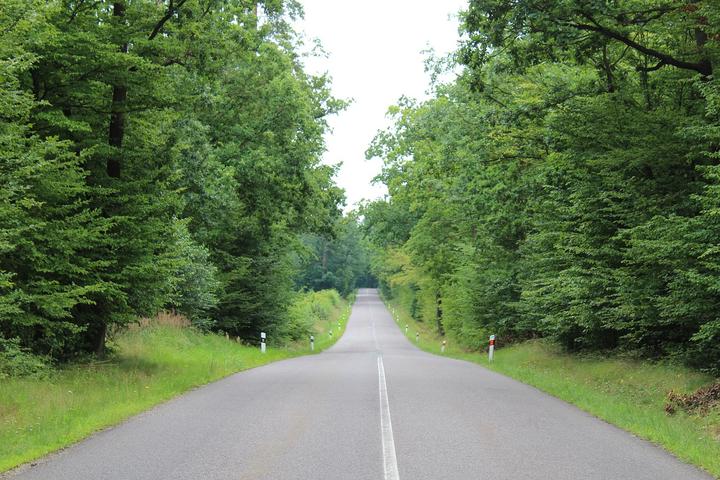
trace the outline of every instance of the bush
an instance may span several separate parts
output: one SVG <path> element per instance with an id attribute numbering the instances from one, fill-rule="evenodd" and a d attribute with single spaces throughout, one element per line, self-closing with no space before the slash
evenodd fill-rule
<path id="1" fill-rule="evenodd" d="M 34 354 L 28 349 L 21 346 L 20 340 L 16 338 L 10 339 L 6 339 L 0 338 L 0 378 L 7 378 L 11 376 L 19 377 L 20 376 L 42 377 L 47 376 L 51 368 L 50 361 L 47 357 Z"/>
<path id="2" fill-rule="evenodd" d="M 333 311 L 339 308 L 342 301 L 340 296 L 336 290 L 323 290 L 316 292 L 303 292 L 299 293 L 296 299 L 289 308 L 289 321 L 283 329 L 282 336 L 290 340 L 298 340 L 306 337 L 312 333 L 319 333 L 314 331 L 314 326 L 319 322 L 329 322 L 333 317 Z"/>

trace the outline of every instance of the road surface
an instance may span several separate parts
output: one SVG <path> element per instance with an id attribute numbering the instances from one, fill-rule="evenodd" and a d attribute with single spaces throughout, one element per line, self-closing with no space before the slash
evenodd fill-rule
<path id="1" fill-rule="evenodd" d="M 13 480 L 161 480 L 240 479 L 417 480 L 430 479 L 677 480 L 707 480 L 712 478 L 658 448 L 539 391 L 473 364 L 431 355 L 416 349 L 401 333 L 374 290 L 360 290 L 345 336 L 325 353 L 275 363 L 238 374 L 189 393 L 10 475 Z"/>

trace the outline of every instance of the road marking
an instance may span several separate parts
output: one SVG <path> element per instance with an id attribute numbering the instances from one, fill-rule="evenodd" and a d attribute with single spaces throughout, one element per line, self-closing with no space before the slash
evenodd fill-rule
<path id="1" fill-rule="evenodd" d="M 379 385 L 380 409 L 381 431 L 382 446 L 383 454 L 384 480 L 399 480 L 399 474 L 392 428 L 384 365 L 381 354 L 377 358 Z"/>

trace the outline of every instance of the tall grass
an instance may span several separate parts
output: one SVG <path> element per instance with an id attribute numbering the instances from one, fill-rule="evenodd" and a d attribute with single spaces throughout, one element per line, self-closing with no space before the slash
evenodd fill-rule
<path id="1" fill-rule="evenodd" d="M 532 341 L 496 350 L 494 362 L 488 363 L 486 352 L 473 352 L 465 350 L 450 340 L 437 335 L 429 325 L 415 321 L 399 303 L 387 302 L 402 332 L 408 324 L 408 338 L 415 344 L 416 333 L 420 333 L 418 347 L 429 352 L 474 362 L 528 384 L 575 405 L 587 412 L 661 446 L 685 461 L 701 467 L 720 479 L 720 407 L 706 415 L 689 415 L 681 412 L 671 416 L 664 412 L 668 391 L 687 393 L 716 381 L 710 376 L 683 367 L 617 357 L 567 355 L 547 341 Z M 448 342 L 445 352 L 441 353 L 442 340 Z"/>
<path id="2" fill-rule="evenodd" d="M 261 354 L 257 346 L 242 345 L 219 335 L 202 333 L 186 326 L 182 319 L 169 313 L 158 318 L 144 321 L 140 325 L 115 336 L 114 347 L 117 353 L 108 360 L 69 366 L 53 372 L 46 378 L 12 378 L 0 380 L 0 472 L 32 460 L 73 443 L 100 429 L 110 426 L 199 385 L 214 381 L 236 372 L 279 360 L 310 353 L 309 342 L 304 340 L 281 346 L 270 345 L 266 354 Z M 301 301 L 325 310 L 324 317 L 308 316 L 306 320 L 312 331 L 325 331 L 331 323 L 335 330 L 334 335 L 316 341 L 316 353 L 332 345 L 344 330 L 348 316 L 348 303 L 332 292 L 304 293 Z M 336 331 L 338 320 L 342 330 Z"/>

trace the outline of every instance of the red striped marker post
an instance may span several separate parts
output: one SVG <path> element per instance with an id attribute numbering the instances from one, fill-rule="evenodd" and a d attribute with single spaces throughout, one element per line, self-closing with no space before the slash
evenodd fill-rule
<path id="1" fill-rule="evenodd" d="M 489 345 L 488 358 L 491 363 L 493 361 L 495 344 L 495 335 L 491 335 L 489 339 Z"/>

